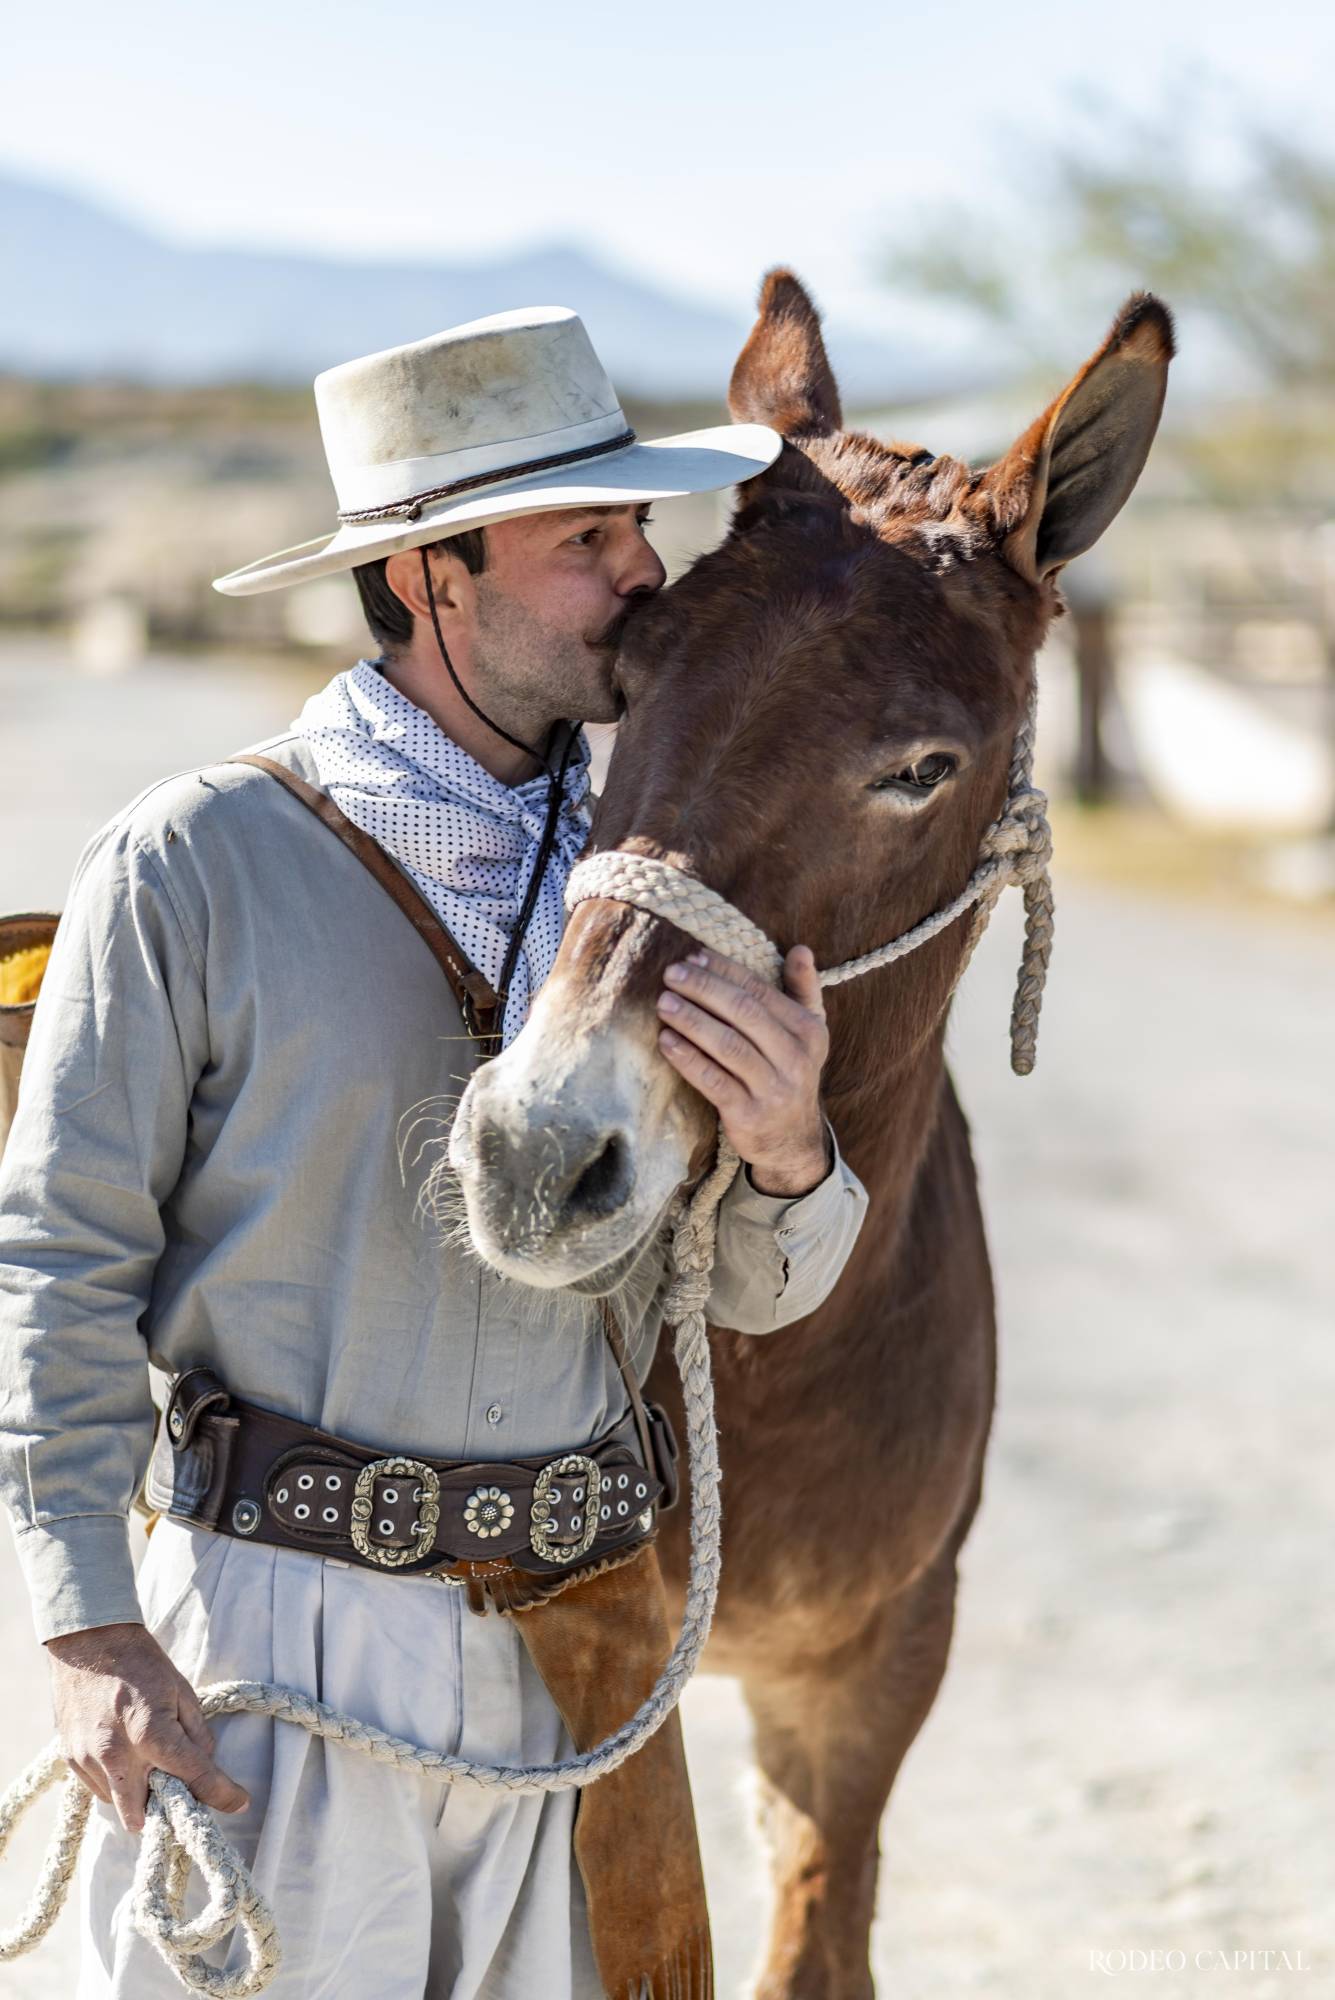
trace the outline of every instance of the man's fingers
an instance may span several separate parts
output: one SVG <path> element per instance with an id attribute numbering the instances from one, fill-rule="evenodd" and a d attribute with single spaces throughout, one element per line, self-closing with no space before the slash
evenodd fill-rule
<path id="1" fill-rule="evenodd" d="M 110 1789 L 111 1801 L 125 1830 L 133 1835 L 139 1833 L 143 1828 L 147 1793 L 147 1771 L 139 1762 L 128 1761 L 124 1766 L 102 1767 Z"/>
<path id="2" fill-rule="evenodd" d="M 250 1803 L 246 1792 L 221 1770 L 211 1757 L 200 1751 L 182 1729 L 176 1744 L 145 1746 L 151 1763 L 182 1780 L 201 1802 L 223 1812 L 238 1812 Z"/>
<path id="3" fill-rule="evenodd" d="M 182 1691 L 179 1703 L 179 1716 L 181 1725 L 189 1739 L 206 1758 L 212 1759 L 215 1747 L 215 1737 L 192 1689 Z"/>
<path id="4" fill-rule="evenodd" d="M 758 1095 L 774 1084 L 774 1067 L 757 1043 L 742 1031 L 676 993 L 664 993 L 659 999 L 659 1012 L 672 1031 L 704 1052 L 721 1068 L 736 1078 L 753 1094 Z"/>
<path id="5" fill-rule="evenodd" d="M 714 952 L 702 950 L 664 971 L 667 988 L 695 1003 L 734 1026 L 754 1043 L 777 1069 L 788 1070 L 797 1054 L 793 1041 L 803 1046 L 824 1033 L 823 1006 L 809 1007 L 734 962 Z"/>
<path id="6" fill-rule="evenodd" d="M 112 1801 L 110 1791 L 98 1767 L 80 1758 L 67 1757 L 66 1762 L 68 1767 L 91 1793 L 103 1803 L 110 1805 Z"/>
<path id="7" fill-rule="evenodd" d="M 784 970 L 785 991 L 805 1009 L 820 1015 L 825 1015 L 823 992 L 812 951 L 807 946 L 795 946 L 787 953 Z"/>
<path id="8" fill-rule="evenodd" d="M 743 1084 L 684 1037 L 669 1029 L 662 1029 L 659 1036 L 659 1045 L 666 1057 L 688 1082 L 722 1113 L 733 1111 L 748 1100 L 749 1094 Z"/>

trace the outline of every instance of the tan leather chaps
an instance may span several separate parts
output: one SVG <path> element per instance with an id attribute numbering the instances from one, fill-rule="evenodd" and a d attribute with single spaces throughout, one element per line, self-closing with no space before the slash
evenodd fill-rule
<path id="1" fill-rule="evenodd" d="M 675 1710 L 645 1745 L 618 1769 L 581 1790 L 575 1818 L 574 1851 L 584 1881 L 594 1955 L 608 2000 L 712 2000 L 713 1962 L 705 1890 L 679 1716 Z M 650 1544 L 630 1561 L 568 1586 L 542 1602 L 510 1613 L 580 1752 L 588 1750 L 625 1723 L 650 1692 L 671 1648 L 666 1601 L 656 1549 Z"/>

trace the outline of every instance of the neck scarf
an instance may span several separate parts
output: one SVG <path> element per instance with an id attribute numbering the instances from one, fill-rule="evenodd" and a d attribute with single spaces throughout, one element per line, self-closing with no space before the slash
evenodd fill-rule
<path id="1" fill-rule="evenodd" d="M 308 700 L 294 725 L 315 756 L 320 783 L 347 817 L 379 843 L 407 872 L 473 964 L 496 986 L 538 852 L 547 812 L 549 781 L 545 773 L 513 788 L 496 779 L 364 659 Z M 588 834 L 589 748 L 581 731 L 567 769 L 556 839 L 513 975 L 504 1014 L 502 1045 L 507 1046 L 524 1024 L 532 996 L 550 971 L 565 927 L 564 888 Z"/>

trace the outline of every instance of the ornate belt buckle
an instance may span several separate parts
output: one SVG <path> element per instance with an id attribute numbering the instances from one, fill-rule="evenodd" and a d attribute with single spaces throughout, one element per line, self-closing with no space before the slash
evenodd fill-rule
<path id="1" fill-rule="evenodd" d="M 363 1467 L 355 1481 L 351 1512 L 350 1532 L 353 1545 L 361 1555 L 381 1567 L 394 1568 L 419 1560 L 433 1551 L 440 1514 L 440 1481 L 435 1471 L 425 1462 L 413 1458 L 389 1457 L 376 1460 Z M 369 1530 L 374 1510 L 374 1482 L 378 1478 L 413 1479 L 418 1482 L 419 1513 L 414 1524 L 415 1545 L 406 1549 L 388 1548 L 371 1542 Z"/>
<path id="2" fill-rule="evenodd" d="M 583 1454 L 570 1452 L 548 1463 L 536 1477 L 531 1508 L 529 1536 L 531 1550 L 539 1557 L 557 1563 L 568 1563 L 586 1555 L 594 1542 L 598 1528 L 602 1476 L 597 1461 Z M 558 1510 L 568 1495 L 554 1483 L 558 1480 L 577 1482 L 569 1493 L 570 1531 L 579 1533 L 579 1541 L 567 1545 L 554 1542 L 551 1535 L 561 1530 Z"/>

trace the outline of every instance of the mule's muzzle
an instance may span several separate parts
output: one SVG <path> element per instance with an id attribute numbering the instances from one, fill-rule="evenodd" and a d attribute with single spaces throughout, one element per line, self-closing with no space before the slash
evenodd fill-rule
<path id="1" fill-rule="evenodd" d="M 623 1127 L 581 1117 L 543 1119 L 515 1131 L 504 1117 L 489 1117 L 485 1103 L 475 1110 L 475 1134 L 478 1158 L 484 1170 L 487 1202 L 493 1223 L 518 1244 L 535 1227 L 542 1235 L 556 1235 L 613 1217 L 630 1199 L 635 1181 L 631 1135 Z"/>
<path id="2" fill-rule="evenodd" d="M 463 1187 L 474 1244 L 485 1258 L 518 1275 L 558 1252 L 570 1251 L 581 1270 L 591 1270 L 623 1251 L 636 1193 L 636 1143 L 631 1121 L 611 1105 L 595 1109 L 570 1093 L 540 1102 L 509 1086 L 500 1066 L 478 1071 L 460 1108 L 451 1139 L 451 1161 Z M 531 1276 L 541 1283 L 545 1274 L 532 1268 Z"/>

